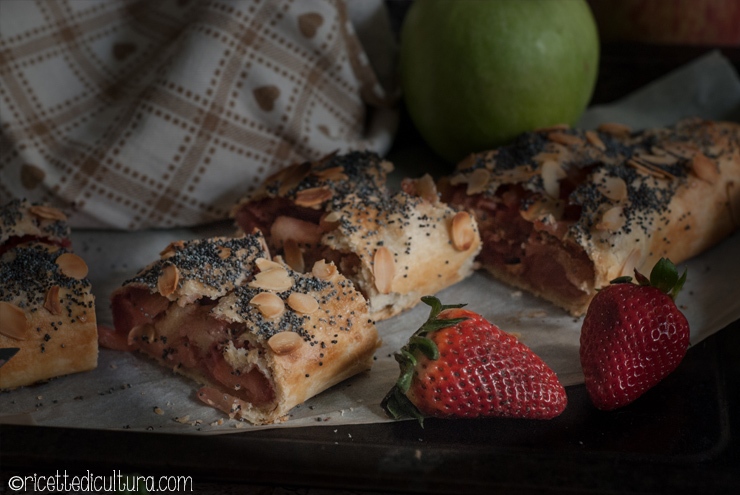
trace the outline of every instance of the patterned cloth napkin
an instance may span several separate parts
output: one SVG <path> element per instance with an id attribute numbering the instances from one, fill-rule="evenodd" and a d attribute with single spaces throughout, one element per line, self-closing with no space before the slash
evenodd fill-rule
<path id="1" fill-rule="evenodd" d="M 390 147 L 397 123 L 397 91 L 391 84 L 395 43 L 382 1 L 304 0 L 1 0 L 0 13 L 0 204 L 16 197 L 48 202 L 70 212 L 71 226 L 133 230 L 198 225 L 226 218 L 233 203 L 281 167 L 339 150 L 368 149 L 384 154 Z"/>

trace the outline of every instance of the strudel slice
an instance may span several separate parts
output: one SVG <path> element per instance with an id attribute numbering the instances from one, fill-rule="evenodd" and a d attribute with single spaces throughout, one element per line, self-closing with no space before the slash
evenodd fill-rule
<path id="1" fill-rule="evenodd" d="M 308 270 L 318 260 L 325 259 L 334 263 L 342 274 L 351 280 L 368 300 L 372 318 L 376 320 L 388 318 L 419 303 L 422 296 L 433 294 L 472 274 L 474 259 L 481 246 L 476 223 L 469 213 L 456 211 L 440 202 L 431 176 L 404 180 L 400 191 L 391 194 L 386 187 L 386 177 L 394 166 L 371 152 L 354 152 L 343 155 L 330 155 L 318 161 L 297 164 L 284 169 L 267 179 L 260 189 L 238 203 L 232 212 L 236 223 L 244 233 L 257 229 L 264 232 L 271 250 L 282 255 L 287 263 L 296 271 Z"/>
<path id="2" fill-rule="evenodd" d="M 707 249 L 734 231 L 740 224 L 740 124 L 687 119 L 671 127 L 634 131 L 619 124 L 605 124 L 595 131 L 564 128 L 552 128 L 525 134 L 509 145 L 491 151 L 472 155 L 459 164 L 455 173 L 439 182 L 443 200 L 457 208 L 475 212 L 484 246 L 477 260 L 498 279 L 536 294 L 580 316 L 585 311 L 596 290 L 620 275 L 632 275 L 635 267 L 646 274 L 661 256 L 679 263 Z"/>
<path id="3" fill-rule="evenodd" d="M 98 355 L 95 301 L 87 275 L 88 268 L 84 260 L 71 251 L 66 217 L 61 211 L 48 206 L 15 200 L 0 208 L 0 348 L 18 349 L 15 355 L 0 368 L 0 389 L 12 389 L 67 374 L 95 369 Z"/>
<path id="4" fill-rule="evenodd" d="M 237 238 L 218 238 L 172 243 L 159 258 L 112 294 L 112 308 L 116 334 L 125 338 L 129 346 L 150 356 L 164 365 L 203 384 L 197 392 L 198 399 L 236 418 L 242 418 L 256 424 L 267 424 L 282 420 L 293 407 L 347 378 L 370 368 L 379 341 L 376 329 L 369 318 L 366 301 L 350 282 L 340 275 L 332 263 L 318 261 L 305 273 L 297 273 L 277 258 L 271 260 L 262 236 L 256 233 Z"/>

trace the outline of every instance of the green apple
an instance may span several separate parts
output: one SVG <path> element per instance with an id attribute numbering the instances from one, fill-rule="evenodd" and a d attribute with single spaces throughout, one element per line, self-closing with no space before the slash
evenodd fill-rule
<path id="1" fill-rule="evenodd" d="M 598 72 L 599 38 L 595 22 L 586 0 L 416 0 L 409 9 L 401 30 L 400 73 L 405 104 L 413 123 L 429 146 L 443 158 L 454 162 L 469 154 L 502 145 L 523 132 L 560 123 L 575 124 L 590 101 Z"/>

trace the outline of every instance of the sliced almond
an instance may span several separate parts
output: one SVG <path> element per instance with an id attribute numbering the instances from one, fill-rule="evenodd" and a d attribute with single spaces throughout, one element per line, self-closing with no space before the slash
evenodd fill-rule
<path id="1" fill-rule="evenodd" d="M 348 176 L 344 172 L 344 166 L 337 166 L 321 170 L 313 170 L 312 174 L 319 178 L 327 180 L 336 181 L 347 180 Z"/>
<path id="2" fill-rule="evenodd" d="M 628 194 L 626 181 L 619 177 L 615 177 L 609 176 L 604 178 L 598 187 L 599 190 L 604 196 L 613 201 L 622 201 L 626 199 Z"/>
<path id="3" fill-rule="evenodd" d="M 216 248 L 218 255 L 219 258 L 223 260 L 227 259 L 231 256 L 232 252 L 231 248 L 224 246 L 217 246 Z"/>
<path id="4" fill-rule="evenodd" d="M 282 299 L 273 293 L 265 292 L 261 292 L 252 298 L 249 303 L 259 309 L 259 310 L 265 318 L 276 318 L 284 313 L 285 305 Z"/>
<path id="5" fill-rule="evenodd" d="M 79 280 L 84 279 L 88 273 L 88 267 L 84 260 L 75 254 L 71 253 L 64 253 L 56 259 L 56 263 L 59 267 L 61 272 L 68 277 Z"/>
<path id="6" fill-rule="evenodd" d="M 342 213 L 339 211 L 331 211 L 320 219 L 319 225 L 322 232 L 330 232 L 334 230 L 338 227 L 340 222 L 342 218 Z"/>
<path id="7" fill-rule="evenodd" d="M 693 171 L 700 179 L 712 184 L 716 182 L 719 179 L 720 173 L 717 163 L 700 152 L 693 157 L 691 165 Z"/>
<path id="8" fill-rule="evenodd" d="M 268 177 L 268 181 L 275 180 L 280 180 L 280 185 L 278 189 L 278 195 L 282 196 L 300 184 L 310 173 L 312 166 L 311 162 L 304 162 L 302 163 L 292 165 L 282 170 L 269 179 Z"/>
<path id="9" fill-rule="evenodd" d="M 167 297 L 175 292 L 179 283 L 179 271 L 175 265 L 170 264 L 164 267 L 157 281 L 157 289 L 161 295 Z"/>
<path id="10" fill-rule="evenodd" d="M 320 260 L 315 262 L 312 268 L 312 273 L 317 279 L 328 281 L 333 279 L 337 273 L 337 267 L 332 263 L 328 263 L 324 260 Z"/>
<path id="11" fill-rule="evenodd" d="M 180 240 L 176 241 L 170 243 L 165 249 L 160 252 L 160 257 L 164 259 L 169 258 L 184 247 L 184 241 Z"/>
<path id="12" fill-rule="evenodd" d="M 475 233 L 472 216 L 468 212 L 460 211 L 453 217 L 451 225 L 451 239 L 454 247 L 459 251 L 467 251 L 473 244 L 475 240 Z"/>
<path id="13" fill-rule="evenodd" d="M 614 232 L 622 228 L 626 220 L 623 214 L 623 210 L 621 206 L 617 206 L 610 208 L 603 213 L 601 220 L 595 227 L 598 230 Z"/>
<path id="14" fill-rule="evenodd" d="M 618 137 L 628 137 L 632 132 L 632 128 L 626 125 L 617 123 L 603 123 L 597 127 L 598 131 Z"/>
<path id="15" fill-rule="evenodd" d="M 311 314 L 318 310 L 319 304 L 315 298 L 308 294 L 293 292 L 288 298 L 288 305 L 294 310 L 300 313 L 307 314 Z"/>
<path id="16" fill-rule="evenodd" d="M 288 354 L 299 348 L 304 342 L 303 338 L 297 333 L 289 331 L 284 331 L 275 334 L 267 340 L 267 345 L 276 355 L 283 355 Z"/>
<path id="17" fill-rule="evenodd" d="M 375 281 L 375 288 L 382 294 L 387 294 L 391 292 L 392 288 L 393 280 L 395 276 L 395 261 L 392 252 L 386 246 L 381 246 L 375 251 L 373 259 L 373 273 Z"/>
<path id="18" fill-rule="evenodd" d="M 63 221 L 67 221 L 67 216 L 61 211 L 53 207 L 48 206 L 44 205 L 34 205 L 29 208 L 29 212 L 38 217 L 43 219 Z"/>
<path id="19" fill-rule="evenodd" d="M 483 168 L 474 169 L 471 173 L 468 178 L 466 193 L 468 195 L 472 195 L 482 193 L 487 189 L 491 174 L 487 169 Z"/>
<path id="20" fill-rule="evenodd" d="M 555 161 L 546 161 L 542 166 L 541 174 L 542 176 L 544 190 L 551 198 L 558 198 L 560 194 L 560 185 L 559 183 L 560 179 L 565 178 L 566 174 L 559 163 Z"/>
<path id="21" fill-rule="evenodd" d="M 59 294 L 60 287 L 57 285 L 53 285 L 55 286 L 50 287 L 45 295 L 44 308 L 50 313 L 57 316 L 62 314 L 62 309 Z"/>
<path id="22" fill-rule="evenodd" d="M 321 187 L 316 187 L 299 191 L 296 195 L 295 204 L 299 206 L 308 207 L 317 207 L 332 197 L 333 193 L 327 186 L 319 186 Z"/>
<path id="23" fill-rule="evenodd" d="M 8 337 L 18 340 L 26 340 L 30 338 L 31 328 L 24 311 L 14 304 L 4 301 L 0 301 L 0 322 L 3 322 L 0 326 L 0 333 Z"/>
<path id="24" fill-rule="evenodd" d="M 637 157 L 639 160 L 647 162 L 654 165 L 671 165 L 675 164 L 679 160 L 675 156 L 665 153 L 661 155 L 651 154 L 638 154 Z"/>
<path id="25" fill-rule="evenodd" d="M 300 273 L 305 272 L 305 263 L 302 249 L 300 247 L 296 241 L 292 239 L 287 239 L 283 245 L 285 261 L 292 269 Z"/>
<path id="26" fill-rule="evenodd" d="M 584 144 L 582 139 L 576 135 L 556 131 L 548 133 L 547 137 L 550 141 L 561 144 L 567 146 L 581 146 Z"/>
<path id="27" fill-rule="evenodd" d="M 283 265 L 277 262 L 264 258 L 260 257 L 255 260 L 255 264 L 261 272 L 267 271 L 273 269 L 284 269 Z"/>
<path id="28" fill-rule="evenodd" d="M 635 169 L 639 172 L 656 178 L 663 179 L 667 178 L 672 177 L 671 175 L 659 168 L 650 165 L 644 162 L 639 161 L 635 159 L 630 159 L 626 161 L 626 165 Z"/>
<path id="29" fill-rule="evenodd" d="M 695 145 L 691 143 L 678 141 L 671 142 L 664 142 L 660 144 L 660 147 L 670 154 L 681 158 L 688 159 L 692 158 L 695 154 L 699 152 L 699 148 Z"/>
<path id="30" fill-rule="evenodd" d="M 557 162 L 561 159 L 561 155 L 559 153 L 549 152 L 540 152 L 532 157 L 532 161 L 539 166 L 541 166 L 545 163 L 549 161 L 553 161 Z"/>
<path id="31" fill-rule="evenodd" d="M 280 292 L 286 291 L 293 287 L 294 280 L 287 271 L 281 267 L 257 273 L 253 281 L 248 284 L 251 287 L 266 290 Z"/>
<path id="32" fill-rule="evenodd" d="M 431 175 L 428 173 L 417 179 L 404 179 L 402 186 L 404 191 L 411 195 L 419 197 L 431 203 L 436 204 L 439 199 L 437 188 L 434 180 Z"/>
<path id="33" fill-rule="evenodd" d="M 606 151 L 606 146 L 597 133 L 592 130 L 585 131 L 585 136 L 588 143 L 602 151 Z"/>

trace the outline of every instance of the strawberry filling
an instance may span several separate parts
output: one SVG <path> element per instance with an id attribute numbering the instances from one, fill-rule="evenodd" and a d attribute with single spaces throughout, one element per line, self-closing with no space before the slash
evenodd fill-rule
<path id="1" fill-rule="evenodd" d="M 226 349 L 230 345 L 237 349 L 250 350 L 255 345 L 237 338 L 245 332 L 244 326 L 214 318 L 210 312 L 218 302 L 205 298 L 183 307 L 158 294 L 151 294 L 148 290 L 132 288 L 117 294 L 112 301 L 112 310 L 115 327 L 113 331 L 103 332 L 99 342 L 103 346 L 119 350 L 131 350 L 138 349 L 177 368 L 182 368 L 185 374 L 207 380 L 218 387 L 218 393 L 258 407 L 268 405 L 274 400 L 275 394 L 271 381 L 254 363 L 241 365 L 236 368 L 226 360 Z"/>

